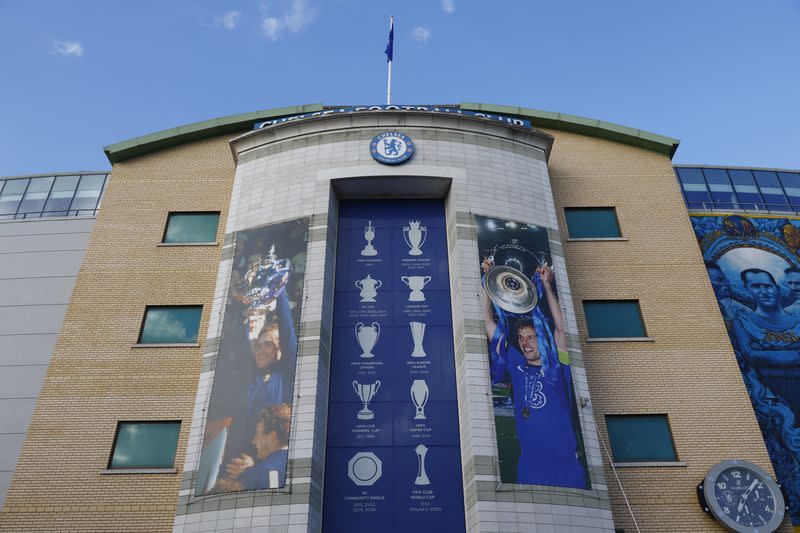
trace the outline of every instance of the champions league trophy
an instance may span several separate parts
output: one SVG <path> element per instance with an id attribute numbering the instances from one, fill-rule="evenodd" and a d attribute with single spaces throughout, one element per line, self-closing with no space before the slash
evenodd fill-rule
<path id="1" fill-rule="evenodd" d="M 403 226 L 403 232 L 404 238 L 407 244 L 410 248 L 408 254 L 412 256 L 418 256 L 423 254 L 421 247 L 425 242 L 427 234 L 427 226 L 421 226 L 421 221 L 409 221 L 409 226 Z"/>
<path id="2" fill-rule="evenodd" d="M 410 322 L 411 335 L 414 343 L 414 347 L 411 356 L 417 358 L 426 357 L 423 345 L 423 341 L 426 325 L 425 323 L 419 322 Z"/>
<path id="3" fill-rule="evenodd" d="M 425 380 L 414 380 L 410 391 L 411 393 L 411 397 L 416 409 L 416 413 L 414 417 L 415 420 L 425 420 L 426 418 L 424 408 L 428 400 L 429 394 L 429 389 Z"/>
<path id="4" fill-rule="evenodd" d="M 416 302 L 425 301 L 425 297 L 422 291 L 426 284 L 432 280 L 431 276 L 402 276 L 401 279 L 411 289 L 411 293 L 409 295 L 408 301 Z"/>
<path id="5" fill-rule="evenodd" d="M 530 312 L 536 306 L 538 299 L 537 291 L 531 280 L 537 268 L 546 264 L 542 257 L 538 257 L 532 252 L 518 243 L 517 239 L 512 239 L 511 243 L 506 243 L 496 246 L 492 255 L 488 258 L 494 266 L 484 275 L 484 285 L 488 295 L 497 308 L 498 312 L 502 311 L 515 315 L 522 315 Z"/>
<path id="6" fill-rule="evenodd" d="M 285 287 L 288 281 L 291 268 L 291 263 L 289 259 L 278 259 L 275 253 L 275 244 L 270 247 L 268 254 L 263 259 L 253 262 L 240 284 L 239 291 L 248 303 L 248 308 L 243 312 L 247 316 L 248 338 L 253 341 L 258 337 L 265 323 L 267 313 L 274 310 L 276 306 L 275 298 Z"/>
<path id="7" fill-rule="evenodd" d="M 360 420 L 370 420 L 374 418 L 374 413 L 368 408 L 368 404 L 378 391 L 381 385 L 380 379 L 371 384 L 361 384 L 354 380 L 352 383 L 354 390 L 361 401 L 364 405 L 362 409 L 357 414 L 357 418 Z"/>
<path id="8" fill-rule="evenodd" d="M 366 278 L 356 281 L 355 285 L 360 291 L 361 303 L 368 302 L 376 302 L 375 298 L 377 295 L 377 289 L 382 285 L 382 281 L 373 279 L 367 274 Z"/>
<path id="9" fill-rule="evenodd" d="M 368 224 L 365 228 L 364 233 L 364 237 L 367 242 L 366 246 L 361 250 L 360 255 L 363 256 L 374 256 L 378 254 L 377 250 L 373 247 L 372 242 L 375 237 L 375 228 L 370 220 Z"/>
<path id="10" fill-rule="evenodd" d="M 418 461 L 418 472 L 414 484 L 419 486 L 420 485 L 429 485 L 430 481 L 426 473 L 425 468 L 425 459 L 428 449 L 425 445 L 419 444 L 415 449 Z"/>
<path id="11" fill-rule="evenodd" d="M 371 351 L 377 342 L 380 332 L 380 323 L 374 322 L 369 326 L 365 326 L 362 322 L 358 322 L 355 327 L 355 333 L 357 341 L 362 351 L 360 355 L 361 358 L 371 358 L 375 356 Z"/>

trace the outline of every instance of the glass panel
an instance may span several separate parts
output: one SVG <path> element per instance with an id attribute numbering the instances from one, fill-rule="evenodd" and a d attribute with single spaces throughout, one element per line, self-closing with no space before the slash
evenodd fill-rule
<path id="1" fill-rule="evenodd" d="M 717 209 L 739 209 L 738 202 L 727 174 L 724 169 L 702 169 L 711 192 L 711 197 Z"/>
<path id="2" fill-rule="evenodd" d="M 96 208 L 100 194 L 102 190 L 105 175 L 83 175 L 81 179 L 71 206 L 71 211 L 84 210 L 93 210 Z"/>
<path id="3" fill-rule="evenodd" d="M 16 179 L 14 180 L 7 180 L 5 186 L 0 194 L 0 215 L 14 215 L 16 212 L 29 181 L 28 179 Z"/>
<path id="4" fill-rule="evenodd" d="M 180 427 L 180 422 L 160 423 L 138 423 L 120 422 L 116 440 L 109 468 L 173 468 Z"/>
<path id="5" fill-rule="evenodd" d="M 202 307 L 150 307 L 146 309 L 144 322 L 139 339 L 139 344 L 186 343 L 196 343 Z"/>
<path id="6" fill-rule="evenodd" d="M 712 209 L 714 206 L 711 197 L 708 192 L 701 170 L 697 168 L 677 168 L 676 170 L 682 187 L 686 203 L 689 208 L 698 209 Z"/>
<path id="7" fill-rule="evenodd" d="M 216 239 L 217 228 L 219 219 L 219 213 L 171 213 L 169 216 L 163 242 L 168 243 L 195 243 L 214 242 Z"/>
<path id="8" fill-rule="evenodd" d="M 788 198 L 793 210 L 800 210 L 800 173 L 778 172 L 778 176 L 783 185 L 784 190 Z"/>
<path id="9" fill-rule="evenodd" d="M 45 177 L 43 178 L 31 178 L 30 183 L 26 191 L 18 210 L 18 214 L 27 213 L 38 213 L 43 210 L 47 197 L 55 177 Z"/>
<path id="10" fill-rule="evenodd" d="M 66 216 L 73 198 L 75 190 L 78 184 L 79 176 L 60 176 L 56 178 L 44 209 L 44 216 Z"/>
<path id="11" fill-rule="evenodd" d="M 741 208 L 751 210 L 766 210 L 765 204 L 761 197 L 752 174 L 749 170 L 739 170 L 729 169 L 728 173 L 734 186 Z"/>
<path id="12" fill-rule="evenodd" d="M 646 337 L 638 301 L 584 301 L 583 304 L 588 331 L 590 338 L 629 337 Z"/>
<path id="13" fill-rule="evenodd" d="M 616 416 L 608 415 L 606 419 L 609 437 L 614 461 L 621 462 L 677 461 L 676 455 L 666 415 L 648 415 Z"/>
<path id="14" fill-rule="evenodd" d="M 788 210 L 788 201 L 785 196 L 782 189 L 776 173 L 768 171 L 754 171 L 754 175 L 759 187 L 768 209 L 781 210 Z"/>
<path id="15" fill-rule="evenodd" d="M 570 238 L 590 238 L 621 237 L 614 207 L 610 208 L 565 208 L 565 214 Z"/>

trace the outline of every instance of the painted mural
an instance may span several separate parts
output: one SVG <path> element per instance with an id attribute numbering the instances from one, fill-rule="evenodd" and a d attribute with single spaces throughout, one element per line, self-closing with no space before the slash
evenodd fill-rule
<path id="1" fill-rule="evenodd" d="M 789 510 L 793 525 L 800 525 L 800 219 L 771 217 L 749 217 L 738 215 L 722 216 L 692 216 L 691 221 L 702 251 L 709 277 L 722 314 L 775 471 L 788 496 Z"/>

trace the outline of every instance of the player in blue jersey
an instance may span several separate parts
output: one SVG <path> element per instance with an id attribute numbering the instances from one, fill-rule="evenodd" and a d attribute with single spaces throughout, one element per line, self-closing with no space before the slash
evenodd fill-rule
<path id="1" fill-rule="evenodd" d="M 494 320 L 492 303 L 482 286 L 481 294 L 486 331 L 490 347 L 490 371 L 493 384 L 511 382 L 516 432 L 521 451 L 517 466 L 517 483 L 577 488 L 586 488 L 586 473 L 577 456 L 577 439 L 572 420 L 573 400 L 567 343 L 560 306 L 553 288 L 553 271 L 547 267 L 539 267 L 534 276 L 534 287 L 540 287 L 547 302 L 553 321 L 553 332 L 548 326 L 539 305 L 527 316 L 519 319 L 504 331 Z M 489 260 L 484 260 L 483 269 L 486 273 L 493 265 Z"/>

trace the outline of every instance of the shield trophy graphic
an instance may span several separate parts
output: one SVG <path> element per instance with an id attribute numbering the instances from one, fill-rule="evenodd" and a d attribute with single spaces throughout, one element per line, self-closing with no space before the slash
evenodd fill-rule
<path id="1" fill-rule="evenodd" d="M 368 408 L 368 404 L 378 391 L 381 385 L 380 379 L 370 384 L 362 384 L 354 380 L 352 384 L 355 391 L 360 400 L 363 404 L 363 408 L 356 415 L 359 420 L 370 420 L 374 418 L 374 413 Z"/>
<path id="2" fill-rule="evenodd" d="M 415 221 L 409 221 L 409 225 L 403 227 L 403 235 L 406 242 L 410 249 L 408 254 L 414 256 L 418 256 L 423 254 L 421 248 L 426 239 L 427 233 L 427 226 L 422 226 L 420 220 Z"/>
<path id="3" fill-rule="evenodd" d="M 360 348 L 362 349 L 361 358 L 370 358 L 374 357 L 372 350 L 377 342 L 380 334 L 380 327 L 379 323 L 375 322 L 368 326 L 359 321 L 355 327 L 355 335 Z"/>
<path id="4" fill-rule="evenodd" d="M 422 420 L 426 419 L 424 408 L 428 400 L 429 394 L 429 389 L 425 380 L 414 380 L 410 391 L 412 400 L 415 407 L 415 414 L 414 419 L 418 420 Z"/>
<path id="5" fill-rule="evenodd" d="M 414 346 L 411 356 L 417 358 L 426 357 L 426 352 L 424 351 L 423 342 L 426 324 L 421 322 L 410 322 L 409 324 L 411 331 L 412 338 Z"/>

